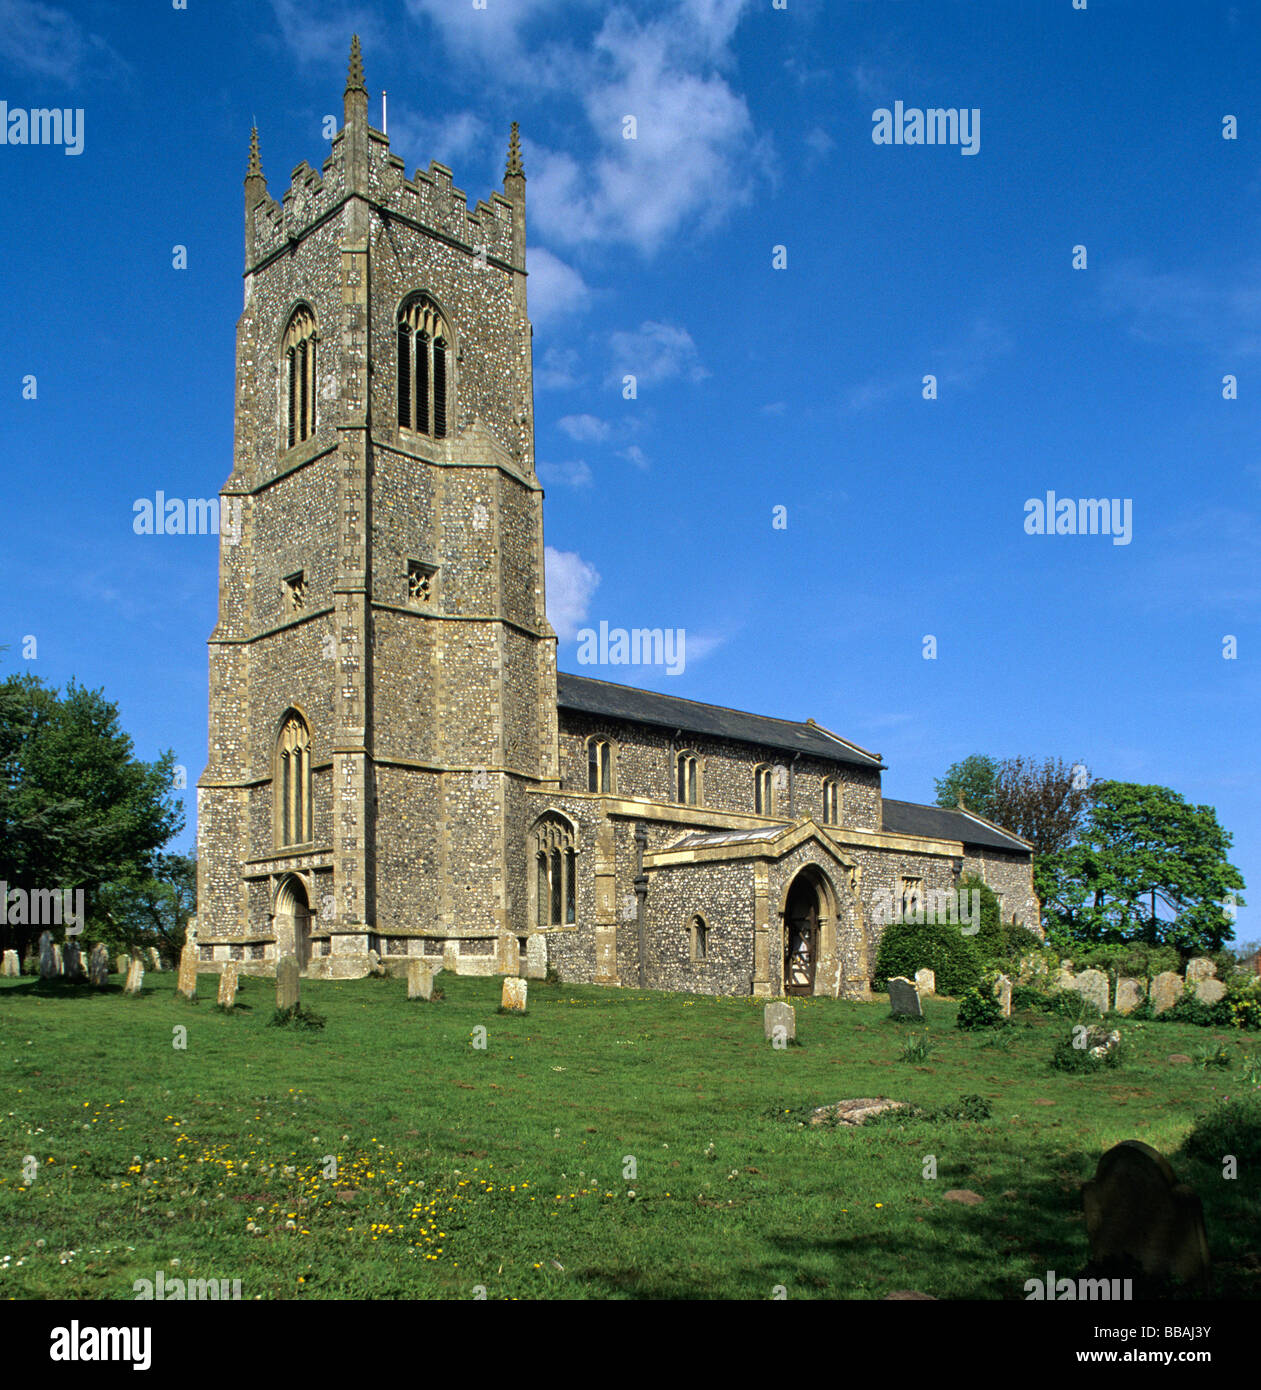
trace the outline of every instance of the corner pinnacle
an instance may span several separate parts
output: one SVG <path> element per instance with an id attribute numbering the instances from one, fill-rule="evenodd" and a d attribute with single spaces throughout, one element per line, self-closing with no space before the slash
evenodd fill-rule
<path id="1" fill-rule="evenodd" d="M 366 90 L 359 38 L 357 34 L 352 36 L 346 92 Z"/>
<path id="2" fill-rule="evenodd" d="M 249 159 L 246 177 L 263 177 L 262 173 L 259 149 L 258 133 L 257 126 L 251 128 Z"/>
<path id="3" fill-rule="evenodd" d="M 519 122 L 512 122 L 505 179 L 511 177 L 524 177 L 519 138 Z"/>

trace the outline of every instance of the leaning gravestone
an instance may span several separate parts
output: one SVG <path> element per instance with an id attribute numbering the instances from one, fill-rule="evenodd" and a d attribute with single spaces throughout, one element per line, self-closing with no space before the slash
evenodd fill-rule
<path id="1" fill-rule="evenodd" d="M 1093 1266 L 1137 1264 L 1145 1275 L 1156 1280 L 1175 1279 L 1202 1285 L 1208 1280 L 1210 1260 L 1200 1199 L 1190 1187 L 1178 1183 L 1166 1158 L 1146 1144 L 1133 1139 L 1114 1146 L 1101 1157 L 1094 1180 L 1086 1183 L 1082 1193 Z"/>
<path id="2" fill-rule="evenodd" d="M 235 999 L 238 983 L 238 970 L 235 962 L 226 962 L 223 967 L 219 982 L 217 1001 L 218 1005 L 226 1009 L 232 1009 L 235 1003 Z"/>
<path id="3" fill-rule="evenodd" d="M 161 957 L 156 947 L 151 946 L 148 950 L 151 966 L 155 973 L 160 973 L 163 968 Z"/>
<path id="4" fill-rule="evenodd" d="M 56 975 L 61 976 L 65 973 L 63 954 L 61 945 L 54 943 L 53 948 Z"/>
<path id="5" fill-rule="evenodd" d="M 39 936 L 39 974 L 42 979 L 51 979 L 56 977 L 60 972 L 51 933 L 46 931 Z"/>
<path id="6" fill-rule="evenodd" d="M 97 943 L 92 949 L 89 958 L 88 974 L 90 983 L 94 986 L 101 987 L 108 984 L 109 970 L 109 962 L 107 950 L 101 943 Z"/>
<path id="7" fill-rule="evenodd" d="M 1010 1019 L 1012 1011 L 1012 983 L 1009 977 L 1000 973 L 995 981 L 993 989 L 994 996 L 999 1005 L 1002 1017 Z"/>
<path id="8" fill-rule="evenodd" d="M 1185 980 L 1190 984 L 1213 978 L 1216 974 L 1216 964 L 1206 956 L 1188 960 L 1185 971 Z"/>
<path id="9" fill-rule="evenodd" d="M 501 1001 L 501 1008 L 506 1011 L 525 1012 L 527 1007 L 527 980 L 517 977 L 504 978 Z"/>
<path id="10" fill-rule="evenodd" d="M 1200 978 L 1195 984 L 1194 991 L 1196 999 L 1205 1004 L 1213 1004 L 1218 1002 L 1227 994 L 1227 987 L 1223 982 L 1215 978 Z"/>
<path id="11" fill-rule="evenodd" d="M 141 993 L 145 971 L 143 964 L 139 957 L 131 959 L 124 987 L 124 994 L 135 996 Z"/>
<path id="12" fill-rule="evenodd" d="M 300 970 L 296 957 L 289 955 L 282 958 L 277 964 L 276 981 L 276 1007 L 280 1010 L 286 1010 L 298 1006 L 300 998 Z"/>
<path id="13" fill-rule="evenodd" d="M 177 993 L 190 1000 L 196 997 L 197 982 L 198 948 L 191 942 L 186 942 L 181 952 L 177 982 Z"/>
<path id="14" fill-rule="evenodd" d="M 432 1000 L 433 972 L 431 965 L 420 959 L 409 959 L 407 975 L 407 999 Z"/>
<path id="15" fill-rule="evenodd" d="M 3 963 L 0 967 L 0 975 L 11 978 L 20 976 L 20 962 L 16 950 L 6 950 L 3 954 Z"/>
<path id="16" fill-rule="evenodd" d="M 927 967 L 916 971 L 914 982 L 920 994 L 921 998 L 935 995 L 935 972 Z"/>
<path id="17" fill-rule="evenodd" d="M 130 956 L 121 953 L 116 956 L 116 973 L 126 976 L 130 963 Z"/>
<path id="18" fill-rule="evenodd" d="M 1144 997 L 1143 980 L 1133 977 L 1117 977 L 1114 1008 L 1117 1013 L 1129 1014 L 1141 1003 Z"/>
<path id="19" fill-rule="evenodd" d="M 774 1001 L 766 1004 L 764 1010 L 764 1037 L 769 1040 L 780 1041 L 795 1040 L 795 1009 L 792 1005 L 782 1001 Z M 782 1033 L 776 1033 L 776 1029 L 784 1029 Z"/>
<path id="20" fill-rule="evenodd" d="M 888 992 L 892 1016 L 924 1017 L 919 994 L 914 984 L 904 977 L 894 977 L 888 980 Z"/>
<path id="21" fill-rule="evenodd" d="M 1176 972 L 1162 972 L 1154 977 L 1151 983 L 1150 995 L 1154 1014 L 1159 1014 L 1171 1008 L 1180 1001 L 1183 991 L 1183 980 Z"/>
<path id="22" fill-rule="evenodd" d="M 525 974 L 527 979 L 545 979 L 547 972 L 547 941 L 544 933 L 532 933 L 526 939 L 526 963 Z"/>

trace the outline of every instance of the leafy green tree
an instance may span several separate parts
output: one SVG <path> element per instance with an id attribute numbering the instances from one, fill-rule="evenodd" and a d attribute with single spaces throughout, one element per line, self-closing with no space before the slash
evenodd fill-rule
<path id="1" fill-rule="evenodd" d="M 1035 861 L 1035 886 L 1056 937 L 1063 942 L 1140 942 L 1175 945 L 1182 953 L 1218 951 L 1234 935 L 1232 917 L 1222 904 L 1245 886 L 1240 872 L 1226 857 L 1233 838 L 1219 823 L 1212 806 L 1191 804 L 1170 788 L 1109 781 L 1094 783 L 1090 808 L 1078 842 Z"/>
<path id="2" fill-rule="evenodd" d="M 130 952 L 155 946 L 162 956 L 174 962 L 184 945 L 187 922 L 196 910 L 197 863 L 195 854 L 157 853 L 144 867 L 131 869 L 124 876 L 102 886 L 98 897 L 97 918 L 103 925 L 103 935 L 111 949 Z"/>
<path id="3" fill-rule="evenodd" d="M 0 682 L 0 879 L 12 887 L 84 889 L 90 916 L 95 914 L 93 898 L 103 883 L 146 871 L 153 854 L 184 826 L 183 810 L 172 792 L 174 753 L 167 752 L 150 764 L 135 758 L 131 739 L 121 728 L 117 707 L 103 696 L 71 681 L 63 694 L 47 687 L 35 676 L 21 675 Z M 29 949 L 41 928 L 14 926 L 8 929 L 20 953 Z"/>
<path id="4" fill-rule="evenodd" d="M 936 780 L 937 805 L 954 809 L 961 801 L 971 810 L 988 820 L 994 820 L 995 796 L 999 773 L 999 763 L 988 755 L 973 754 L 951 765 L 941 779 Z"/>
<path id="5" fill-rule="evenodd" d="M 1077 840 L 1091 802 L 1092 788 L 1088 770 L 1081 761 L 1069 767 L 1062 759 L 1047 758 L 1041 764 L 1031 758 L 1016 757 L 1003 760 L 998 766 L 992 802 L 993 815 L 987 817 L 1026 840 L 1033 846 L 1035 856 L 1051 855 Z"/>

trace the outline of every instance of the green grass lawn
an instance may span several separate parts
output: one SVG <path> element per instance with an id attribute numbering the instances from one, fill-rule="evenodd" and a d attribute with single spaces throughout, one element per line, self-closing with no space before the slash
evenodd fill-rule
<path id="1" fill-rule="evenodd" d="M 144 997 L 35 981 L 0 981 L 0 1296 L 127 1299 L 137 1278 L 240 1278 L 244 1298 L 442 1298 L 503 1297 L 771 1298 L 780 1284 L 790 1297 L 877 1298 L 901 1288 L 948 1298 L 1021 1299 L 1026 1278 L 1077 1274 L 1088 1259 L 1079 1188 L 1109 1145 L 1136 1137 L 1164 1152 L 1204 1200 L 1218 1296 L 1258 1297 L 1257 1175 L 1244 1164 L 1236 1181 L 1177 1152 L 1198 1113 L 1248 1088 L 1240 1069 L 1256 1035 L 1120 1020 L 1131 1053 L 1122 1068 L 1081 1076 L 1052 1071 L 1048 1061 L 1068 1022 L 1029 1014 L 996 1036 L 955 1030 L 953 1002 L 927 1000 L 931 1054 L 922 1065 L 900 1060 L 911 1026 L 889 1020 L 886 1002 L 797 1001 L 799 1046 L 777 1051 L 763 1040 L 760 1002 L 532 982 L 527 1016 L 498 1015 L 500 981 L 439 975 L 444 1001 L 408 1004 L 404 981 L 303 982 L 303 1001 L 328 1019 L 322 1032 L 272 1028 L 273 984 L 247 979 L 233 1016 L 217 1011 L 207 976 L 197 1005 L 175 998 L 173 974 L 147 975 Z M 884 1095 L 932 1106 L 972 1093 L 992 1102 L 991 1119 L 837 1130 L 802 1127 L 799 1110 L 848 1097 Z M 1235 1059 L 1230 1069 L 1170 1065 L 1170 1053 L 1197 1053 L 1221 1040 Z M 975 1189 L 980 1206 L 944 1201 L 950 1188 Z M 926 1156 L 936 1156 L 937 1180 L 924 1179 Z M 176 1025 L 187 1027 L 186 1049 L 173 1047 Z M 24 1180 L 28 1154 L 39 1174 Z"/>

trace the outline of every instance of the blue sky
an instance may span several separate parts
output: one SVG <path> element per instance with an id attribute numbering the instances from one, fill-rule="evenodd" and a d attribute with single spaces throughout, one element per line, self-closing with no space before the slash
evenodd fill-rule
<path id="1" fill-rule="evenodd" d="M 146 496 L 213 497 L 231 469 L 234 327 L 241 306 L 242 192 L 250 125 L 256 121 L 273 196 L 299 161 L 323 162 L 322 118 L 341 111 L 349 33 L 361 33 L 374 124 L 387 88 L 391 144 L 411 169 L 440 159 L 475 202 L 501 183 L 509 122 L 520 120 L 527 176 L 538 461 L 547 489 L 550 612 L 562 635 L 561 668 L 822 724 L 885 756 L 887 795 L 928 800 L 945 766 L 970 752 L 1083 760 L 1097 776 L 1164 784 L 1217 808 L 1247 882 L 1261 878 L 1258 502 L 1261 498 L 1261 184 L 1258 145 L 1261 6 L 1032 0 L 1028 4 L 730 0 L 485 0 L 400 0 L 314 7 L 291 0 L 187 0 L 187 6 L 0 0 L 0 96 L 11 108 L 83 108 L 83 153 L 46 146 L 0 146 L 5 198 L 0 394 L 6 544 L 0 550 L 0 631 L 5 667 L 105 687 L 145 758 L 172 747 L 194 783 L 206 759 L 206 638 L 216 618 L 216 539 L 133 534 L 133 502 Z M 687 669 L 578 667 L 574 633 L 599 623 L 684 629 Z M 873 144 L 873 112 L 895 104 L 980 111 L 980 148 Z M 1026 501 L 1047 494 L 1129 501 L 1133 536 L 1026 534 Z M 1261 937 L 1261 908 L 1240 911 L 1240 938 Z"/>

